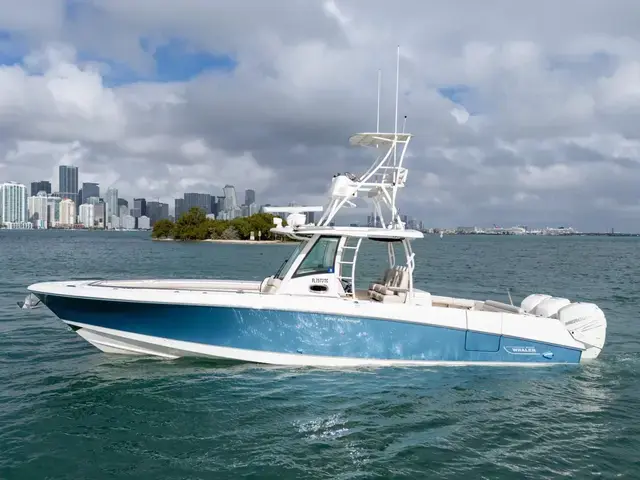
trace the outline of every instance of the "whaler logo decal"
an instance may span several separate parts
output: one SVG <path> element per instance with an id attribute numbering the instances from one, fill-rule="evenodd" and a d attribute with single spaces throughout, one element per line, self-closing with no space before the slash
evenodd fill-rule
<path id="1" fill-rule="evenodd" d="M 539 355 L 535 347 L 531 346 L 504 346 L 505 351 L 511 354 L 520 355 Z"/>

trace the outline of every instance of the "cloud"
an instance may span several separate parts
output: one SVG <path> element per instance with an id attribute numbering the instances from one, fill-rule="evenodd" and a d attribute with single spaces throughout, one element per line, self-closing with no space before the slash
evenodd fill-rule
<path id="1" fill-rule="evenodd" d="M 237 5 L 206 0 L 109 0 L 64 0 L 0 4 L 0 123 L 0 178 L 15 181 L 52 180 L 55 189 L 57 164 L 71 160 L 80 166 L 80 181 L 99 181 L 103 189 L 115 185 L 124 197 L 143 196 L 169 201 L 188 189 L 218 194 L 225 183 L 258 190 L 259 201 L 273 203 L 322 201 L 333 173 L 364 170 L 374 152 L 347 146 L 349 134 L 375 129 L 377 69 L 383 69 L 381 126 L 393 130 L 396 44 L 402 44 L 400 118 L 407 114 L 407 129 L 415 134 L 407 164 L 411 171 L 400 206 L 403 212 L 424 220 L 428 225 L 571 224 L 585 230 L 640 230 L 637 186 L 640 179 L 640 140 L 636 126 L 640 117 L 640 47 L 637 2 L 621 0 L 605 3 L 593 0 L 527 3 L 499 0 L 432 5 L 406 0 L 394 8 L 379 0 L 369 1 L 365 10 L 359 2 L 287 0 L 276 9 L 256 0 Z"/>

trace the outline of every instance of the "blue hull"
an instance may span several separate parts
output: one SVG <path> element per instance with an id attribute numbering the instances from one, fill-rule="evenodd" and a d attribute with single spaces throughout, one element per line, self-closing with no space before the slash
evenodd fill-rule
<path id="1" fill-rule="evenodd" d="M 61 319 L 68 321 L 143 335 L 216 346 L 267 352 L 367 359 L 408 361 L 535 363 L 580 363 L 581 350 L 521 339 L 448 328 L 351 316 L 241 308 L 154 304 L 84 299 L 38 294 L 39 298 Z"/>

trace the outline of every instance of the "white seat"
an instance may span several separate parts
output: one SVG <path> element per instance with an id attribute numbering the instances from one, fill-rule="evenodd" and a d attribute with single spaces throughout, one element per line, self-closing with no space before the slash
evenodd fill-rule
<path id="1" fill-rule="evenodd" d="M 385 272 L 385 284 L 375 283 L 370 286 L 369 293 L 369 297 L 374 300 L 387 303 L 402 303 L 405 301 L 409 286 L 409 276 L 408 267 L 404 266 L 395 266 Z"/>
<path id="2" fill-rule="evenodd" d="M 374 290 L 376 285 L 380 285 L 384 286 L 387 285 L 391 282 L 395 275 L 395 271 L 396 267 L 392 267 L 385 270 L 384 274 L 379 282 L 374 282 L 369 285 L 369 290 Z"/>

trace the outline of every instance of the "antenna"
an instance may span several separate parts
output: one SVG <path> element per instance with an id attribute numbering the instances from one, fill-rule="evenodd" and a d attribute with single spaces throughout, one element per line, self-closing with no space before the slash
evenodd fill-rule
<path id="1" fill-rule="evenodd" d="M 396 92 L 395 115 L 395 128 L 394 133 L 397 134 L 398 126 L 398 107 L 399 85 L 399 69 L 400 51 L 400 47 L 398 44 L 397 49 L 397 61 L 396 84 Z"/>
<path id="2" fill-rule="evenodd" d="M 376 133 L 380 132 L 379 128 L 380 126 L 380 104 L 381 84 L 381 71 L 379 68 L 378 73 L 378 87 L 377 108 L 377 124 Z"/>
<path id="3" fill-rule="evenodd" d="M 398 111 L 399 89 L 399 74 L 400 52 L 400 47 L 398 44 L 397 49 L 397 60 L 396 83 L 396 92 L 395 115 L 395 121 L 394 125 L 395 125 L 394 129 L 395 141 L 397 142 L 398 122 Z M 394 144 L 394 166 L 396 165 L 397 151 L 397 143 Z"/>
<path id="4" fill-rule="evenodd" d="M 404 118 L 402 132 L 404 135 L 406 126 L 407 119 L 407 115 L 405 115 Z"/>

